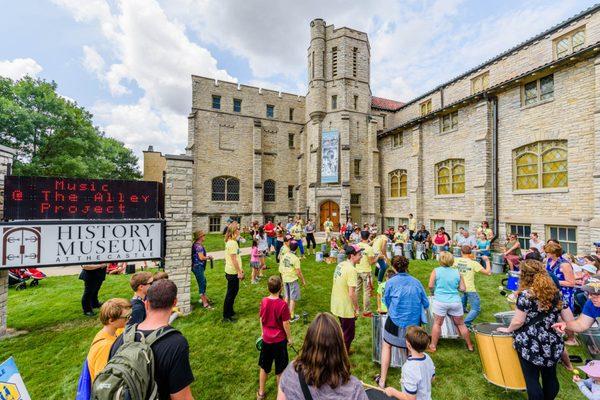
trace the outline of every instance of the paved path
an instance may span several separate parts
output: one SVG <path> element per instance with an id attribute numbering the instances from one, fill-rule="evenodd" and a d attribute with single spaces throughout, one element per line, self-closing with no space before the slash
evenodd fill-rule
<path id="1" fill-rule="evenodd" d="M 57 267 L 52 267 L 44 268 L 43 272 L 49 276 L 60 276 L 75 275 L 80 274 L 81 268 L 78 264 L 73 266 Z M 217 251 L 209 252 L 208 254 L 213 256 L 214 260 L 220 260 L 225 258 L 225 254 L 224 250 L 222 251 Z M 325 232 L 317 232 L 315 236 L 316 242 L 319 244 L 325 241 Z M 249 255 L 251 249 L 250 247 L 241 248 L 241 255 Z M 143 265 L 143 261 L 139 262 L 135 262 L 137 270 Z M 149 267 L 154 264 L 152 262 L 148 262 Z"/>

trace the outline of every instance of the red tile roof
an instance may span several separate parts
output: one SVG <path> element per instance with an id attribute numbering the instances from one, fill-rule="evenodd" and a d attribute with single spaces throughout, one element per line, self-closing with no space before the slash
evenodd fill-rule
<path id="1" fill-rule="evenodd" d="M 405 104 L 404 103 L 388 99 L 372 96 L 371 101 L 371 107 L 374 108 L 389 111 L 395 111 Z"/>

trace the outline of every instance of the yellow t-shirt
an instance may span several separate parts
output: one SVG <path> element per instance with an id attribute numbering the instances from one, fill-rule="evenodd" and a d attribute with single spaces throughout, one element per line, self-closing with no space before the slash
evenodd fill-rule
<path id="1" fill-rule="evenodd" d="M 334 273 L 331 297 L 331 311 L 333 315 L 343 318 L 353 318 L 355 317 L 353 305 L 349 295 L 349 287 L 357 287 L 357 273 L 353 264 L 349 261 L 344 261 L 336 266 Z"/>
<path id="2" fill-rule="evenodd" d="M 369 258 L 374 257 L 374 251 L 372 247 L 366 243 L 361 242 L 357 245 L 363 249 L 362 256 L 360 262 L 356 265 L 356 269 L 357 273 L 367 273 L 371 272 L 371 266 Z"/>
<path id="3" fill-rule="evenodd" d="M 295 240 L 301 240 L 302 238 L 303 233 L 303 229 L 301 225 L 297 224 L 292 227 L 290 232 L 292 236 L 293 236 Z"/>
<path id="4" fill-rule="evenodd" d="M 326 221 L 324 224 L 324 228 L 327 233 L 329 233 L 333 227 L 333 222 L 331 221 Z"/>
<path id="5" fill-rule="evenodd" d="M 374 239 L 372 248 L 375 254 L 385 254 L 386 252 L 386 248 L 381 249 L 382 245 L 387 242 L 387 236 L 382 234 L 380 234 Z"/>
<path id="6" fill-rule="evenodd" d="M 108 362 L 110 350 L 117 337 L 118 336 L 113 336 L 101 329 L 95 336 L 88 354 L 87 359 L 88 367 L 92 381 L 96 379 L 95 378 L 104 368 Z"/>
<path id="7" fill-rule="evenodd" d="M 237 241 L 231 239 L 227 241 L 225 248 L 225 273 L 232 275 L 237 275 L 238 271 L 233 265 L 232 260 L 235 257 L 237 261 L 240 268 L 242 267 L 240 251 L 239 246 Z"/>
<path id="8" fill-rule="evenodd" d="M 475 281 L 474 283 L 475 273 L 484 269 L 481 264 L 471 259 L 460 257 L 456 257 L 454 261 L 453 267 L 457 269 L 462 276 L 465 283 L 466 291 L 469 292 L 476 292 Z"/>
<path id="9" fill-rule="evenodd" d="M 394 236 L 395 242 L 397 244 L 405 244 L 408 239 L 409 234 L 405 231 L 406 232 L 396 232 Z"/>
<path id="10" fill-rule="evenodd" d="M 279 271 L 282 277 L 283 283 L 290 283 L 298 280 L 298 275 L 296 271 L 301 269 L 300 259 L 292 252 L 287 252 L 281 259 L 280 257 Z"/>
<path id="11" fill-rule="evenodd" d="M 411 218 L 410 220 L 409 218 L 408 227 L 409 231 L 416 231 L 416 220 L 415 218 Z"/>
<path id="12" fill-rule="evenodd" d="M 283 245 L 280 250 L 279 256 L 280 262 L 282 258 L 282 257 L 286 255 L 286 254 L 290 252 L 289 246 Z"/>
<path id="13" fill-rule="evenodd" d="M 383 296 L 385 292 L 385 289 L 386 281 L 384 281 L 378 284 L 377 293 L 379 297 L 381 305 L 381 312 L 387 313 L 388 311 L 387 307 L 384 302 L 383 300 Z"/>

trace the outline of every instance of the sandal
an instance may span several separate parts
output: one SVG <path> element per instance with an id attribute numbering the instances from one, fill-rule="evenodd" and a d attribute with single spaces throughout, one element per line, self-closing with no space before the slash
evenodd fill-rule
<path id="1" fill-rule="evenodd" d="M 210 310 L 214 310 L 214 307 L 212 305 L 208 304 L 201 306 L 205 309 Z"/>
<path id="2" fill-rule="evenodd" d="M 266 397 L 266 393 L 263 393 L 262 395 L 258 392 L 257 391 L 256 396 L 257 400 L 264 400 Z"/>
<path id="3" fill-rule="evenodd" d="M 386 389 L 380 385 L 380 381 L 381 377 L 380 374 L 376 374 L 378 375 L 375 375 L 373 379 L 374 379 L 374 381 L 377 385 L 379 388 L 384 389 Z"/>

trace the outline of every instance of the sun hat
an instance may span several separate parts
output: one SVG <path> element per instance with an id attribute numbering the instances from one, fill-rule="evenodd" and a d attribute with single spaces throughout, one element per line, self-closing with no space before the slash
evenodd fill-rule
<path id="1" fill-rule="evenodd" d="M 581 269 L 586 271 L 590 273 L 591 274 L 596 274 L 597 270 L 597 269 L 594 265 L 588 264 L 586 264 L 581 267 Z"/>
<path id="2" fill-rule="evenodd" d="M 363 251 L 363 248 L 359 247 L 358 245 L 352 244 L 353 245 L 349 245 L 345 246 L 344 250 L 346 255 L 348 256 L 350 255 L 354 255 L 358 253 Z"/>
<path id="3" fill-rule="evenodd" d="M 581 289 L 589 293 L 598 294 L 600 294 L 600 281 L 594 279 L 590 279 L 587 284 L 581 287 Z"/>
<path id="4" fill-rule="evenodd" d="M 593 360 L 595 361 L 590 361 L 587 365 L 579 367 L 579 369 L 586 373 L 589 377 L 597 378 L 600 377 L 600 361 Z"/>

